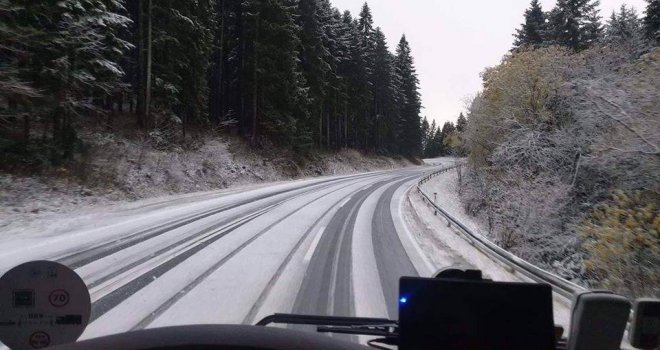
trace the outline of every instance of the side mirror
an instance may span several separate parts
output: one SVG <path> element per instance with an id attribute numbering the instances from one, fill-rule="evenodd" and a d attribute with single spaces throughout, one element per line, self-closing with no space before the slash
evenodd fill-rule
<path id="1" fill-rule="evenodd" d="M 630 312 L 631 302 L 626 298 L 607 291 L 591 291 L 577 294 L 574 299 L 568 343 L 568 350 L 619 350 Z"/>
<path id="2" fill-rule="evenodd" d="M 633 318 L 630 326 L 629 341 L 633 347 L 641 349 L 657 349 L 660 345 L 660 299 L 643 298 L 636 300 L 633 309 Z"/>

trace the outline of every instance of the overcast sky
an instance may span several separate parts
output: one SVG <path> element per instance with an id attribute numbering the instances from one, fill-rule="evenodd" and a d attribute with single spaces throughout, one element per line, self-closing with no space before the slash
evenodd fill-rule
<path id="1" fill-rule="evenodd" d="M 523 13 L 532 0 L 368 0 L 373 13 L 375 25 L 382 28 L 387 37 L 390 50 L 394 50 L 402 34 L 405 33 L 410 42 L 421 84 L 422 102 L 424 106 L 422 114 L 441 122 L 455 120 L 460 112 L 464 110 L 465 100 L 481 89 L 480 73 L 486 67 L 496 65 L 512 46 L 513 34 L 523 21 Z M 632 5 L 640 15 L 645 8 L 645 0 L 601 0 L 601 16 L 606 18 L 623 4 Z M 331 0 L 334 6 L 342 10 L 350 10 L 354 17 L 358 15 L 364 0 Z M 554 6 L 556 0 L 540 0 L 545 12 Z"/>

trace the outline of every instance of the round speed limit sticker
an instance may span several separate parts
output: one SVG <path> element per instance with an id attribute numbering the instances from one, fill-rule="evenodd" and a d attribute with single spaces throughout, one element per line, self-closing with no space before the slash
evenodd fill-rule
<path id="1" fill-rule="evenodd" d="M 56 289 L 51 292 L 49 296 L 49 300 L 51 305 L 55 307 L 62 307 L 68 304 L 69 298 L 69 293 L 64 289 Z"/>
<path id="2" fill-rule="evenodd" d="M 51 346 L 75 342 L 85 329 L 89 320 L 91 308 L 90 295 L 84 282 L 74 271 L 65 266 L 58 263 L 46 261 L 37 261 L 23 264 L 11 269 L 0 278 L 0 341 L 14 350 L 33 349 L 39 349 Z"/>

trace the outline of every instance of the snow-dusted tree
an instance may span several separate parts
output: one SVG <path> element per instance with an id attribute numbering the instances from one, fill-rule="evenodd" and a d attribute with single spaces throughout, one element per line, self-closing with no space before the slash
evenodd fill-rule
<path id="1" fill-rule="evenodd" d="M 394 58 L 390 52 L 385 41 L 385 37 L 380 28 L 376 28 L 374 35 L 376 43 L 374 68 L 373 77 L 373 97 L 374 119 L 376 135 L 374 135 L 374 141 L 376 149 L 396 152 L 396 139 L 398 134 L 396 126 L 400 116 L 399 111 L 399 104 L 398 91 L 395 85 L 396 81 L 393 76 L 394 72 Z"/>
<path id="2" fill-rule="evenodd" d="M 366 1 L 362 8 L 357 21 L 357 29 L 359 37 L 359 48 L 363 62 L 363 68 L 365 73 L 362 90 L 364 93 L 363 97 L 364 99 L 361 116 L 361 140 L 365 149 L 372 149 L 374 145 L 373 134 L 371 131 L 375 124 L 375 119 L 373 102 L 374 94 L 374 84 L 375 58 L 376 44 L 372 13 Z"/>
<path id="3" fill-rule="evenodd" d="M 320 0 L 320 8 L 319 17 L 324 32 L 323 43 L 328 52 L 327 61 L 329 72 L 326 76 L 328 96 L 327 101 L 325 125 L 325 129 L 326 147 L 338 149 L 344 143 L 343 136 L 346 132 L 346 128 L 345 123 L 347 119 L 346 113 L 347 101 L 345 79 L 341 76 L 340 69 L 341 62 L 346 59 L 347 48 L 346 50 L 347 41 L 345 37 L 342 16 L 338 9 L 333 8 L 329 0 Z"/>
<path id="4" fill-rule="evenodd" d="M 225 73 L 227 53 L 226 46 L 228 30 L 229 7 L 226 0 L 215 0 L 215 28 L 210 28 L 213 32 L 213 51 L 210 58 L 209 91 L 209 104 L 208 106 L 211 120 L 218 126 L 222 123 L 226 123 L 225 118 L 227 109 L 226 92 L 226 77 Z"/>
<path id="5" fill-rule="evenodd" d="M 461 112 L 457 120 L 456 127 L 457 131 L 461 133 L 465 132 L 467 125 L 468 122 L 467 119 L 462 112 Z"/>
<path id="6" fill-rule="evenodd" d="M 430 136 L 431 132 L 430 125 L 426 116 L 424 116 L 422 120 L 421 128 L 422 136 L 422 145 L 423 155 L 425 156 L 427 153 L 427 148 L 429 144 Z"/>
<path id="7" fill-rule="evenodd" d="M 427 137 L 427 141 L 426 146 L 424 150 L 424 158 L 434 158 L 440 156 L 442 151 L 442 143 L 443 145 L 442 134 L 440 129 L 436 123 L 434 119 L 430 125 Z"/>
<path id="8" fill-rule="evenodd" d="M 624 5 L 622 5 L 618 13 L 614 11 L 609 19 L 605 28 L 605 32 L 604 43 L 608 45 L 620 48 L 623 51 L 630 53 L 632 59 L 649 50 L 648 49 L 648 43 L 644 36 L 641 19 L 640 21 L 635 10 Z"/>
<path id="9" fill-rule="evenodd" d="M 543 34 L 545 32 L 546 22 L 545 14 L 538 0 L 532 0 L 530 7 L 525 12 L 525 23 L 522 24 L 521 28 L 516 30 L 514 45 L 514 49 L 525 47 L 536 47 L 542 45 L 544 41 Z"/>
<path id="10" fill-rule="evenodd" d="M 605 30 L 605 40 L 611 42 L 617 42 L 629 40 L 638 35 L 641 27 L 640 21 L 634 8 L 628 8 L 625 4 L 620 7 L 619 13 L 613 11 L 607 23 Z"/>
<path id="11" fill-rule="evenodd" d="M 209 74 L 210 60 L 213 48 L 213 37 L 215 25 L 215 8 L 212 0 L 199 0 L 192 2 L 177 2 L 181 9 L 172 8 L 172 14 L 173 18 L 172 29 L 178 31 L 182 54 L 181 61 L 184 65 L 178 67 L 182 87 L 179 98 L 181 105 L 178 109 L 183 120 L 184 134 L 186 125 L 191 122 L 203 125 L 208 119 L 208 100 L 209 92 L 207 79 Z"/>
<path id="12" fill-rule="evenodd" d="M 357 28 L 360 34 L 360 44 L 364 54 L 367 71 L 369 77 L 373 74 L 376 45 L 374 24 L 371 10 L 365 1 L 358 18 L 358 26 Z"/>
<path id="13" fill-rule="evenodd" d="M 600 39 L 602 35 L 602 24 L 601 26 L 598 6 L 600 4 L 598 0 L 558 0 L 554 9 L 547 15 L 548 19 L 547 28 L 544 35 L 547 44 L 562 45 L 570 48 L 576 51 L 580 51 L 590 47 Z"/>
<path id="14" fill-rule="evenodd" d="M 325 26 L 329 42 L 328 46 L 331 54 L 333 73 L 331 79 L 336 98 L 334 107 L 336 122 L 336 129 L 334 134 L 336 135 L 335 148 L 347 148 L 349 144 L 349 125 L 351 110 L 349 109 L 351 98 L 349 91 L 351 90 L 351 81 L 348 75 L 354 65 L 350 57 L 351 46 L 350 35 L 351 30 L 350 25 L 351 21 L 345 21 L 342 13 L 337 8 L 332 8 L 332 16 L 329 20 L 329 24 Z"/>
<path id="15" fill-rule="evenodd" d="M 411 156 L 418 156 L 421 154 L 420 145 L 421 145 L 420 116 L 421 103 L 419 89 L 419 83 L 410 47 L 404 34 L 398 44 L 396 52 L 396 60 L 395 64 L 398 74 L 401 78 L 401 83 L 400 90 L 404 98 L 401 109 L 401 117 L 398 127 L 400 131 L 399 138 L 402 153 Z"/>
<path id="16" fill-rule="evenodd" d="M 648 3 L 645 12 L 644 23 L 644 27 L 646 35 L 649 40 L 654 41 L 656 46 L 660 43 L 660 0 L 646 0 Z"/>
<path id="17" fill-rule="evenodd" d="M 19 25 L 17 16 L 21 9 L 16 7 L 10 0 L 0 0 L 0 12 L 4 13 L 0 27 L 0 123 L 7 125 L 11 123 L 10 118 L 29 110 L 32 106 L 33 99 L 41 95 L 33 86 L 26 75 L 25 62 L 29 60 L 30 53 L 29 48 L 35 45 L 34 39 L 39 33 L 33 25 Z M 29 114 L 24 115 L 25 130 L 23 135 L 25 140 L 29 139 L 30 129 Z"/>
<path id="18" fill-rule="evenodd" d="M 296 148 L 309 147 L 312 141 L 310 130 L 304 127 L 309 116 L 307 108 L 309 102 L 304 77 L 301 70 L 298 51 L 300 46 L 299 27 L 295 22 L 295 0 L 275 1 L 246 0 L 246 7 L 249 17 L 245 20 L 252 24 L 247 34 L 249 39 L 251 54 L 247 57 L 246 64 L 250 68 L 249 73 L 244 76 L 250 92 L 250 109 L 252 116 L 252 135 L 253 141 L 257 134 L 268 135 L 280 143 Z M 259 127 L 264 130 L 259 133 Z"/>
<path id="19" fill-rule="evenodd" d="M 316 138 L 320 147 L 324 145 L 323 139 L 324 135 L 323 128 L 323 120 L 327 113 L 325 109 L 327 103 L 326 98 L 328 94 L 328 81 L 331 68 L 329 63 L 330 59 L 330 53 L 325 44 L 328 40 L 325 37 L 326 34 L 324 26 L 326 24 L 321 22 L 321 4 L 319 0 L 301 0 L 298 5 L 298 12 L 297 21 L 300 28 L 300 58 L 302 70 L 306 80 L 307 86 L 309 88 L 310 106 L 312 115 L 316 116 L 315 121 Z"/>
<path id="20" fill-rule="evenodd" d="M 123 10 L 122 2 L 117 0 L 10 1 L 4 3 L 12 20 L 7 23 L 27 31 L 29 40 L 22 42 L 3 41 L 3 45 L 20 50 L 21 59 L 17 66 L 20 79 L 41 92 L 43 97 L 34 111 L 39 110 L 49 117 L 54 145 L 51 160 L 56 162 L 71 156 L 77 141 L 72 121 L 84 111 L 101 111 L 104 104 L 100 102 L 122 84 L 121 79 L 124 74 L 117 59 L 132 46 L 120 38 L 119 32 L 131 22 L 128 18 L 120 14 Z"/>

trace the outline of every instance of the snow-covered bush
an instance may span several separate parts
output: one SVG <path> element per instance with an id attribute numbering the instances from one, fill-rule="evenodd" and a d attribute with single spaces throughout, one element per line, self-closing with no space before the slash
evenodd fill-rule
<path id="1" fill-rule="evenodd" d="M 555 47 L 519 52 L 506 57 L 501 64 L 484 72 L 484 89 L 471 104 L 466 138 L 471 151 L 469 166 L 461 192 L 467 210 L 487 222 L 492 238 L 504 247 L 534 262 L 572 278 L 588 278 L 592 284 L 619 288 L 616 283 L 604 278 L 603 271 L 618 271 L 625 268 L 621 260 L 614 260 L 597 273 L 585 274 L 584 256 L 595 262 L 591 244 L 583 245 L 584 220 L 591 215 L 595 206 L 606 203 L 615 191 L 657 193 L 660 180 L 660 83 L 660 48 L 655 49 L 639 57 L 623 51 L 625 47 L 604 44 L 579 53 L 574 53 Z M 644 292 L 639 287 L 644 280 L 639 277 L 626 293 L 637 295 Z M 651 205 L 659 206 L 657 195 L 642 197 Z M 658 260 L 651 259 L 649 269 L 660 270 Z M 656 230 L 654 245 L 660 245 Z"/>

